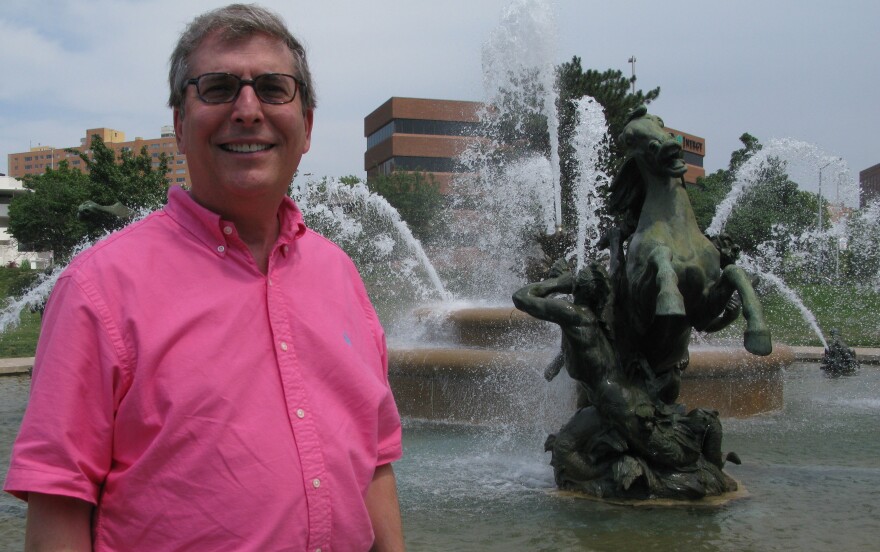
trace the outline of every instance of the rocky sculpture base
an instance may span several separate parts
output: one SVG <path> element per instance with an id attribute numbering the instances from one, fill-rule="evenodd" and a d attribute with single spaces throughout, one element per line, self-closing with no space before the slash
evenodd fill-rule
<path id="1" fill-rule="evenodd" d="M 662 439 L 646 435 L 646 446 L 663 446 L 665 438 L 674 440 L 681 449 L 631 451 L 626 439 L 613 426 L 613 421 L 603 421 L 598 411 L 593 407 L 581 408 L 556 434 L 549 435 L 545 443 L 545 450 L 551 452 L 556 485 L 562 490 L 575 491 L 599 498 L 642 500 L 661 499 L 694 500 L 731 493 L 738 489 L 738 483 L 723 471 L 723 462 L 720 457 L 707 458 L 720 442 L 721 428 L 717 412 L 695 409 L 686 414 L 674 412 L 663 413 L 647 423 L 662 424 Z M 705 443 L 703 451 L 688 448 L 692 442 L 700 442 L 700 436 L 705 441 L 719 441 L 711 444 Z M 729 453 L 728 460 L 738 464 L 740 459 Z"/>

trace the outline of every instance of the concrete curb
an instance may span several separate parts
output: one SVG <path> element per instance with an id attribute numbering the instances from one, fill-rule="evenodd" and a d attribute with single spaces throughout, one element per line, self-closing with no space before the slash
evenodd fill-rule
<path id="1" fill-rule="evenodd" d="M 23 358 L 0 358 L 0 376 L 6 375 L 29 374 L 34 364 L 34 357 L 25 357 Z M 821 361 L 824 351 L 823 347 L 813 347 L 793 346 L 789 348 L 793 351 L 795 361 L 808 362 L 817 362 Z M 861 348 L 854 348 L 858 359 L 862 365 L 876 365 L 880 364 L 880 348 Z"/>
<path id="2" fill-rule="evenodd" d="M 9 375 L 26 374 L 30 373 L 34 363 L 34 357 L 25 357 L 23 358 L 0 358 L 0 376 L 5 375 Z"/>

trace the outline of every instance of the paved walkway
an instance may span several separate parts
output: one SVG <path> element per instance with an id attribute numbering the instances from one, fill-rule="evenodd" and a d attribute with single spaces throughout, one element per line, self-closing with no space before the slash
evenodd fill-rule
<path id="1" fill-rule="evenodd" d="M 33 365 L 34 357 L 26 357 L 22 358 L 0 358 L 0 376 L 5 375 L 11 375 L 29 373 Z M 793 346 L 792 348 L 796 360 L 801 361 L 810 361 L 817 362 L 821 360 L 824 352 L 823 347 L 811 347 Z M 873 364 L 880 364 L 880 348 L 863 348 L 855 347 L 857 357 L 862 365 Z"/>

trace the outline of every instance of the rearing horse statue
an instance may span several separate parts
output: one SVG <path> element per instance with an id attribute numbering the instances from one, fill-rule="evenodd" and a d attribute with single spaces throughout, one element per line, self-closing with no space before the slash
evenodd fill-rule
<path id="1" fill-rule="evenodd" d="M 737 291 L 746 323 L 744 347 L 755 355 L 768 355 L 772 352 L 771 338 L 749 276 L 735 264 L 722 265 L 719 249 L 699 230 L 684 184 L 685 165 L 680 144 L 665 129 L 660 117 L 648 114 L 645 105 L 632 112 L 619 139 L 626 147 L 625 163 L 612 183 L 610 207 L 622 220 L 610 243 L 613 257 L 612 271 L 625 270 L 625 274 L 617 274 L 618 292 L 627 308 L 632 340 L 642 345 L 642 350 L 653 370 L 660 373 L 677 365 L 686 366 L 690 329 L 717 331 L 735 319 L 738 306 L 730 307 L 732 295 Z M 629 243 L 623 262 L 622 245 L 628 238 Z"/>
<path id="2" fill-rule="evenodd" d="M 722 471 L 726 461 L 740 463 L 736 453 L 722 454 L 721 425 L 717 411 L 698 408 L 686 411 L 685 405 L 677 403 L 682 373 L 689 363 L 688 346 L 692 329 L 714 332 L 733 322 L 742 311 L 746 320 L 745 349 L 757 355 L 771 354 L 771 338 L 749 276 L 734 264 L 738 250 L 725 236 L 706 238 L 698 227 L 682 178 L 686 170 L 680 144 L 664 130 L 663 122 L 642 106 L 631 114 L 620 139 L 627 149 L 624 165 L 613 182 L 609 205 L 618 222 L 599 243 L 611 251 L 610 272 L 595 259 L 575 274 L 563 258 L 553 264 L 545 280 L 526 285 L 513 294 L 514 305 L 533 316 L 559 325 L 562 330 L 561 352 L 544 373 L 549 380 L 564 366 L 571 377 L 579 382 L 579 408 L 569 421 L 545 442 L 545 450 L 551 452 L 557 486 L 599 497 L 691 499 L 723 494 L 737 489 L 737 483 Z"/>

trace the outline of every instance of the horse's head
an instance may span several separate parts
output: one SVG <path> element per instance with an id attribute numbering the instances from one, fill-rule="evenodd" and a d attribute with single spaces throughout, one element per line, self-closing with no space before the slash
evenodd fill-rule
<path id="1" fill-rule="evenodd" d="M 636 109 L 629 115 L 627 123 L 618 140 L 626 147 L 626 163 L 635 162 L 639 164 L 641 168 L 653 174 L 662 176 L 681 177 L 687 170 L 682 154 L 682 147 L 672 134 L 665 131 L 663 122 L 661 118 L 647 113 L 647 108 L 643 105 Z"/>
<path id="2" fill-rule="evenodd" d="M 609 205 L 613 213 L 629 213 L 629 217 L 636 221 L 645 195 L 645 182 L 650 176 L 666 178 L 676 178 L 682 180 L 687 168 L 683 158 L 681 146 L 670 133 L 664 131 L 663 121 L 658 116 L 647 114 L 647 107 L 643 105 L 631 112 L 623 131 L 619 137 L 619 142 L 625 146 L 625 158 L 622 166 L 614 178 L 611 187 L 612 192 Z"/>

